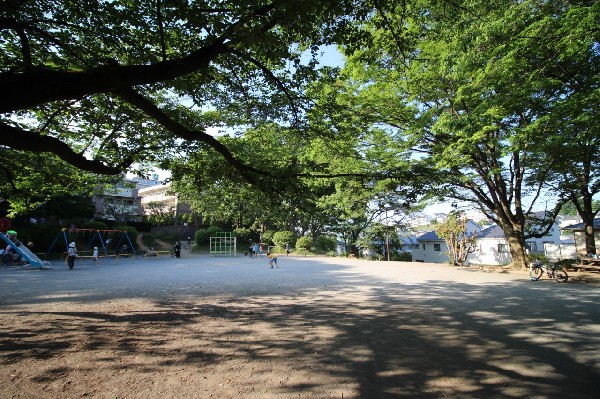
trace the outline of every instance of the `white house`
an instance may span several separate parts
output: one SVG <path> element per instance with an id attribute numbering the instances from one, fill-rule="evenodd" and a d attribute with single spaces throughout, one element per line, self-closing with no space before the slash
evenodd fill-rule
<path id="1" fill-rule="evenodd" d="M 412 251 L 412 258 L 413 262 L 447 263 L 450 261 L 448 255 L 448 248 L 443 238 L 438 237 L 435 231 L 431 231 L 424 234 L 417 238 L 418 248 L 414 248 Z M 471 220 L 467 220 L 467 233 L 479 232 L 481 228 L 478 224 Z M 480 235 L 476 233 L 476 237 Z"/>
<path id="2" fill-rule="evenodd" d="M 583 257 L 587 255 L 585 239 L 584 224 L 582 223 L 578 223 L 573 225 L 565 227 L 564 230 L 567 231 L 572 232 L 574 239 L 574 246 L 576 253 L 572 258 L 579 257 Z M 598 254 L 598 248 L 600 245 L 600 219 L 594 219 L 593 223 L 594 235 L 596 246 L 596 250 Z"/>
<path id="3" fill-rule="evenodd" d="M 477 250 L 469 255 L 467 259 L 470 264 L 485 265 L 503 265 L 511 263 L 511 257 L 507 241 L 503 231 L 499 226 L 494 225 L 478 233 L 476 242 Z"/>
<path id="4" fill-rule="evenodd" d="M 418 249 L 419 245 L 416 236 L 410 235 L 404 235 L 400 234 L 399 236 L 400 244 L 399 252 L 403 252 L 412 253 L 414 249 Z"/>
<path id="5" fill-rule="evenodd" d="M 477 236 L 477 250 L 469 255 L 468 260 L 469 264 L 488 265 L 504 265 L 508 264 L 512 261 L 507 240 L 502 229 L 496 225 L 488 228 L 480 232 Z M 536 254 L 545 255 L 545 244 L 560 244 L 560 229 L 555 222 L 548 234 L 541 238 L 531 238 L 526 240 L 526 247 L 531 254 Z"/>
<path id="6" fill-rule="evenodd" d="M 476 232 L 476 244 L 477 248 L 475 252 L 469 254 L 467 260 L 470 264 L 487 265 L 503 265 L 511 263 L 511 257 L 507 240 L 502 229 L 496 225 L 490 227 L 483 230 L 473 221 L 469 220 L 468 233 Z M 419 249 L 413 250 L 413 261 L 418 262 L 448 263 L 449 261 L 447 254 L 448 250 L 444 240 L 437 236 L 436 232 L 428 232 L 418 238 L 419 245 Z M 545 254 L 544 249 L 545 244 L 560 244 L 560 230 L 557 223 L 555 223 L 549 233 L 541 238 L 532 238 L 526 240 L 526 248 L 533 254 Z"/>

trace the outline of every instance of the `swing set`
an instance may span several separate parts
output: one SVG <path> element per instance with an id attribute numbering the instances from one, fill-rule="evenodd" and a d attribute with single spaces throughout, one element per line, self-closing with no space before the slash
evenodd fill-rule
<path id="1" fill-rule="evenodd" d="M 77 242 L 80 234 L 85 238 L 90 237 L 85 251 L 89 251 L 95 243 L 107 258 L 109 255 L 109 251 L 114 250 L 115 258 L 119 256 L 129 255 L 129 249 L 134 256 L 138 256 L 126 230 L 107 230 L 87 229 L 63 228 L 54 240 L 45 255 L 46 259 L 61 237 L 64 238 L 65 248 L 66 252 L 68 249 L 69 241 Z"/>

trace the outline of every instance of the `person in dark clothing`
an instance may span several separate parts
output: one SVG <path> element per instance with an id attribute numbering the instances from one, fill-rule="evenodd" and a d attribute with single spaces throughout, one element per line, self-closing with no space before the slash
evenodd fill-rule
<path id="1" fill-rule="evenodd" d="M 179 241 L 178 240 L 175 244 L 174 250 L 176 259 L 177 258 L 180 258 L 181 250 L 181 245 Z"/>

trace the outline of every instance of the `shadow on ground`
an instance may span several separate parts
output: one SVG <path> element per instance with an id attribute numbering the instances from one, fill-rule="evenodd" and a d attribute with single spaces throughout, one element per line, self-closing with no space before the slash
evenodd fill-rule
<path id="1" fill-rule="evenodd" d="M 311 261 L 311 277 L 302 284 L 262 280 L 266 287 L 251 278 L 246 289 L 230 293 L 219 290 L 188 292 L 191 286 L 178 284 L 187 279 L 163 281 L 163 285 L 174 285 L 168 295 L 149 284 L 147 292 L 164 295 L 142 295 L 144 286 L 109 294 L 88 290 L 65 300 L 65 293 L 46 290 L 37 297 L 34 293 L 20 301 L 12 297 L 1 312 L 0 369 L 0 385 L 8 387 L 9 378 L 28 381 L 29 393 L 37 397 L 51 397 L 58 392 L 96 397 L 105 392 L 116 392 L 126 398 L 178 392 L 177 397 L 192 397 L 202 390 L 218 397 L 353 398 L 449 397 L 488 398 L 524 397 L 533 398 L 592 398 L 600 391 L 599 373 L 600 315 L 595 305 L 598 291 L 591 287 L 512 281 L 477 284 L 430 279 L 408 284 L 330 264 Z M 95 386 L 63 383 L 76 373 Z M 151 384 L 163 385 L 149 390 Z"/>

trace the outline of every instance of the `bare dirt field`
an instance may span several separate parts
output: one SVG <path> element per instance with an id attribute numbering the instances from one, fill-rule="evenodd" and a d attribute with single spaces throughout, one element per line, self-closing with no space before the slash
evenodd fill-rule
<path id="1" fill-rule="evenodd" d="M 563 285 L 547 280 L 530 282 L 527 274 L 486 272 L 473 268 L 454 268 L 444 265 L 379 262 L 335 258 L 279 257 L 279 269 L 270 269 L 265 259 L 225 258 L 184 254 L 180 260 L 171 257 L 103 260 L 100 267 L 82 261 L 70 272 L 61 264 L 54 264 L 51 270 L 0 267 L 0 398 L 453 398 L 596 398 L 600 389 L 600 285 L 575 280 Z"/>

